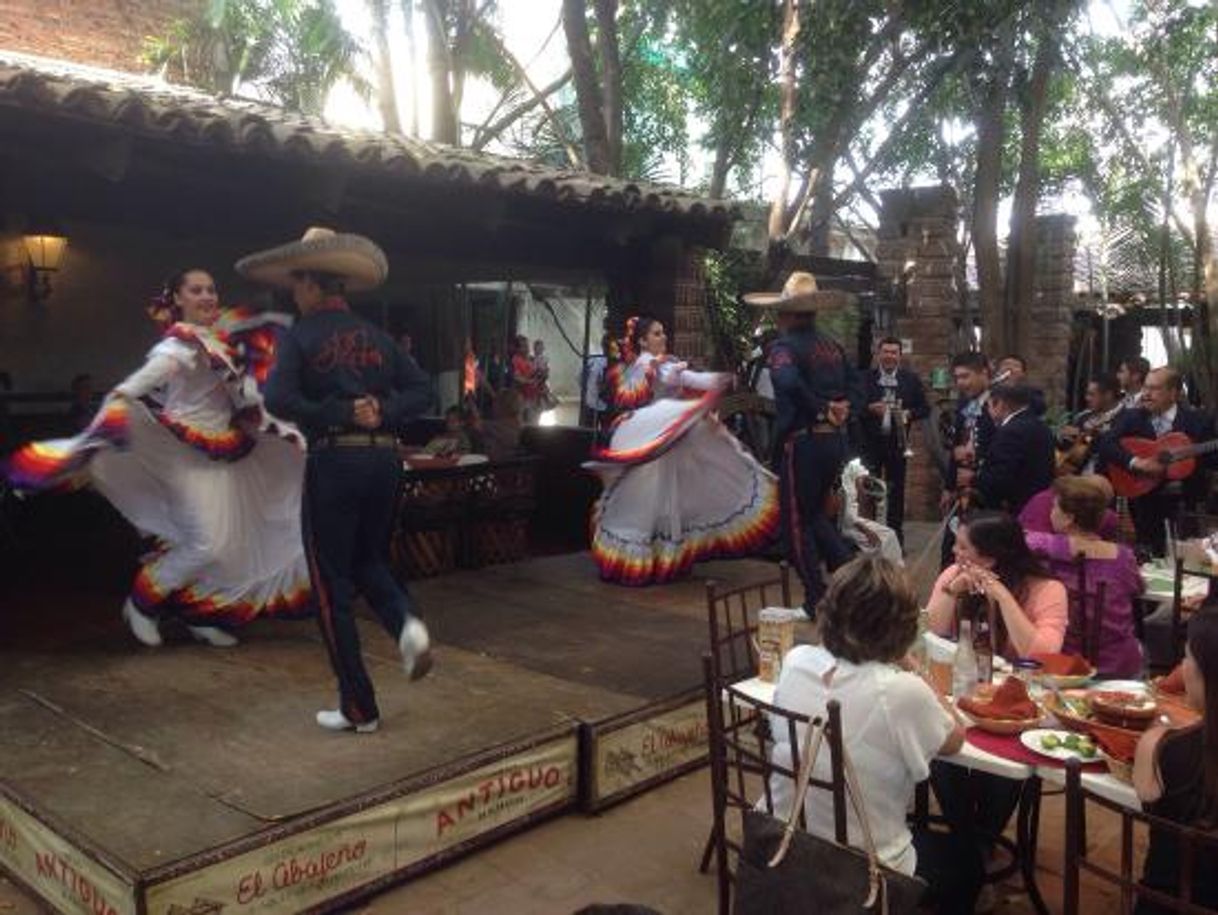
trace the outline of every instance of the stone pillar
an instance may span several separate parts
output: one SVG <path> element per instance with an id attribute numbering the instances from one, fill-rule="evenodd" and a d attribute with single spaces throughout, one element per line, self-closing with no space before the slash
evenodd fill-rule
<path id="1" fill-rule="evenodd" d="M 677 263 L 673 285 L 673 310 L 672 351 L 698 368 L 709 368 L 712 354 L 705 282 L 704 253 L 700 248 L 686 247 Z"/>
<path id="2" fill-rule="evenodd" d="M 610 278 L 609 315 L 611 332 L 620 336 L 626 318 L 634 314 L 646 313 L 662 321 L 668 330 L 670 351 L 699 368 L 707 368 L 712 352 L 709 330 L 704 270 L 704 250 L 687 245 L 674 236 L 655 240 L 633 263 L 633 268 Z"/>
<path id="3" fill-rule="evenodd" d="M 960 302 L 954 274 L 960 254 L 958 242 L 958 202 L 954 190 L 946 185 L 882 191 L 876 258 L 881 284 L 892 283 L 897 293 L 894 334 L 907 342 L 906 360 L 927 386 L 928 398 L 932 403 L 943 394 L 929 389 L 933 369 L 948 366 L 957 337 L 953 316 Z M 906 497 L 907 517 L 914 519 L 937 519 L 941 479 L 925 439 L 923 422 L 911 440 L 915 455 L 910 461 Z"/>
<path id="4" fill-rule="evenodd" d="M 1037 252 L 1034 302 L 1029 314 L 1020 316 L 1022 354 L 1028 360 L 1029 383 L 1044 390 L 1049 410 L 1063 407 L 1065 403 L 1070 347 L 1072 314 L 1075 302 L 1074 269 L 1076 246 L 1075 217 L 1064 214 L 1050 214 L 1036 217 Z"/>

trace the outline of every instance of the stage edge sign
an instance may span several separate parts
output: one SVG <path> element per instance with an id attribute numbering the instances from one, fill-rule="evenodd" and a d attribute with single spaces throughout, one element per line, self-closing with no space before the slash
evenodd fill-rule
<path id="1" fill-rule="evenodd" d="M 283 915 L 316 906 L 522 818 L 573 801 L 576 789 L 577 749 L 575 738 L 566 736 L 420 790 L 155 885 L 148 888 L 148 915 L 175 915 L 253 913 L 260 915 Z"/>
<path id="2" fill-rule="evenodd" d="M 708 751 L 708 733 L 705 701 L 699 698 L 669 711 L 613 730 L 597 734 L 594 745 L 592 762 L 594 801 L 600 802 L 667 774 L 680 767 L 704 758 Z"/>
<path id="3" fill-rule="evenodd" d="M 0 864 L 45 899 L 58 911 L 72 915 L 134 915 L 136 909 L 133 887 L 107 868 L 82 853 L 6 798 L 0 795 Z"/>

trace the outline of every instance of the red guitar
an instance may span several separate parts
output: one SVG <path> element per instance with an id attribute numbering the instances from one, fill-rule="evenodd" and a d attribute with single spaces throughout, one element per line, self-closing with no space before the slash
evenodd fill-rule
<path id="1" fill-rule="evenodd" d="M 1129 498 L 1137 498 L 1150 492 L 1166 480 L 1184 480 L 1194 473 L 1197 465 L 1196 458 L 1218 450 L 1218 440 L 1195 444 L 1184 432 L 1172 432 L 1156 439 L 1148 439 L 1130 436 L 1119 439 L 1121 446 L 1133 456 L 1155 460 L 1164 467 L 1164 476 L 1151 476 L 1133 472 L 1124 467 L 1109 465 L 1105 471 L 1117 495 Z"/>

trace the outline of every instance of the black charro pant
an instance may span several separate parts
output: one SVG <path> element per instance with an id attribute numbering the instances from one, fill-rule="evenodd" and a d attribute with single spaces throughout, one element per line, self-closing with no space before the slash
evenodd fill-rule
<path id="1" fill-rule="evenodd" d="M 823 561 L 830 572 L 849 560 L 853 551 L 838 529 L 837 522 L 825 513 L 826 499 L 837 480 L 846 459 L 847 441 L 844 434 L 837 432 L 815 433 L 798 432 L 788 439 L 779 458 L 781 516 L 785 556 L 799 574 L 805 590 L 805 606 L 810 616 L 826 587 L 819 565 Z"/>
<path id="2" fill-rule="evenodd" d="M 887 492 L 887 510 L 885 519 L 875 519 L 883 522 L 895 532 L 903 544 L 903 526 L 905 511 L 905 496 L 907 469 L 907 459 L 896 434 L 887 436 L 878 436 L 868 443 L 866 465 L 872 474 L 884 480 Z"/>
<path id="3" fill-rule="evenodd" d="M 356 592 L 363 596 L 395 642 L 414 609 L 409 593 L 392 577 L 387 560 L 389 540 L 394 519 L 401 468 L 395 448 L 337 446 L 310 451 L 306 466 L 304 512 L 304 538 L 317 605 L 320 627 L 338 683 L 341 711 L 348 720 L 358 724 L 379 718 L 373 686 L 364 665 L 352 605 Z"/>

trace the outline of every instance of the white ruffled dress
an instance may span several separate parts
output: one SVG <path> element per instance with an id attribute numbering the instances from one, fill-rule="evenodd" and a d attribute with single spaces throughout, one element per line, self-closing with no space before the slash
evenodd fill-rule
<path id="1" fill-rule="evenodd" d="M 779 514 L 777 480 L 724 428 L 712 412 L 730 375 L 690 371 L 682 361 L 641 353 L 614 382 L 616 407 L 629 410 L 618 418 L 608 447 L 597 451 L 587 466 L 599 475 L 605 488 L 593 511 L 592 554 L 603 579 L 629 585 L 660 583 L 687 573 L 695 562 L 754 553 L 777 534 Z"/>
<path id="2" fill-rule="evenodd" d="M 158 547 L 143 560 L 130 596 L 139 611 L 151 616 L 178 615 L 190 624 L 235 627 L 262 615 L 299 616 L 310 611 L 311 591 L 301 535 L 300 516 L 305 454 L 299 433 L 264 413 L 255 379 L 240 366 L 255 364 L 224 330 L 177 323 L 150 352 L 145 365 L 113 389 L 89 428 L 76 438 L 33 443 L 17 451 L 6 469 L 15 486 L 28 489 L 50 488 L 80 479 L 82 469 L 91 483 L 143 534 L 154 537 Z"/>

